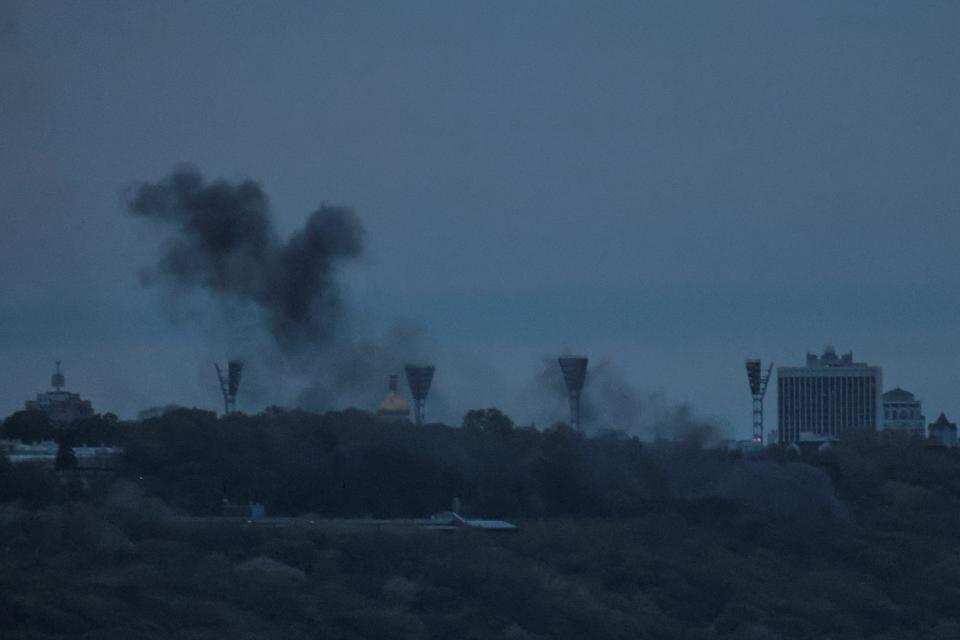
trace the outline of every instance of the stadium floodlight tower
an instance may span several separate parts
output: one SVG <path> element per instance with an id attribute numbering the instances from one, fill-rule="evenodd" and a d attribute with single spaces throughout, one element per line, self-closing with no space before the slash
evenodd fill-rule
<path id="1" fill-rule="evenodd" d="M 570 406 L 572 426 L 577 430 L 581 429 L 580 414 L 580 400 L 587 370 L 588 358 L 582 357 L 566 356 L 558 359 L 568 393 Z"/>
<path id="2" fill-rule="evenodd" d="M 753 400 L 753 442 L 763 445 L 763 401 L 771 375 L 773 367 L 772 362 L 764 372 L 760 359 L 751 359 L 746 361 L 746 367 L 748 379 Z"/>
<path id="3" fill-rule="evenodd" d="M 227 367 L 227 375 L 225 379 L 223 373 L 218 364 L 215 365 L 223 397 L 225 412 L 226 415 L 236 412 L 236 407 L 237 395 L 243 368 L 243 362 L 239 360 L 229 360 Z"/>
<path id="4" fill-rule="evenodd" d="M 435 370 L 434 366 L 407 364 L 405 368 L 406 375 L 411 394 L 414 401 L 414 411 L 416 424 L 423 424 L 425 417 L 425 403 L 431 385 Z"/>

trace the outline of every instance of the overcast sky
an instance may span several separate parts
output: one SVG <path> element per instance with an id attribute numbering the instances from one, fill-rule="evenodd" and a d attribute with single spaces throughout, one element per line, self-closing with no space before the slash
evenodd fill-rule
<path id="1" fill-rule="evenodd" d="M 476 405 L 509 406 L 510 391 L 530 382 L 544 355 L 567 349 L 615 362 L 639 390 L 664 393 L 726 423 L 733 435 L 749 436 L 751 406 L 742 362 L 749 356 L 793 366 L 828 343 L 884 369 L 885 386 L 916 391 L 931 421 L 941 411 L 960 419 L 960 259 L 960 4 L 953 2 L 172 2 L 0 2 L 0 413 L 7 414 L 47 386 L 54 359 L 63 359 L 69 387 L 92 400 L 97 409 L 131 416 L 146 406 L 172 402 L 216 408 L 218 397 L 210 362 L 221 356 L 199 324 L 169 322 L 161 295 L 138 282 L 138 269 L 156 259 L 159 244 L 148 226 L 124 213 L 123 193 L 138 181 L 159 179 L 186 161 L 210 177 L 257 179 L 270 196 L 281 232 L 290 233 L 323 201 L 353 206 L 370 232 L 366 258 L 342 272 L 354 314 L 373 333 L 401 319 L 423 326 L 448 371 L 465 362 L 448 381 L 450 420 Z M 775 392 L 768 397 L 768 426 L 775 423 Z"/>

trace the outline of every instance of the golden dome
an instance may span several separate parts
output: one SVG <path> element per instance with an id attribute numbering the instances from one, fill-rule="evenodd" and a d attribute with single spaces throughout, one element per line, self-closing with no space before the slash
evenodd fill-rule
<path id="1" fill-rule="evenodd" d="M 386 396 L 379 406 L 377 412 L 378 416 L 398 418 L 405 418 L 409 416 L 410 412 L 410 405 L 397 393 L 397 376 L 390 376 L 389 386 L 389 390 Z"/>
<path id="2" fill-rule="evenodd" d="M 409 415 L 410 409 L 409 404 L 395 392 L 391 391 L 381 403 L 378 409 L 378 414 L 398 414 Z"/>

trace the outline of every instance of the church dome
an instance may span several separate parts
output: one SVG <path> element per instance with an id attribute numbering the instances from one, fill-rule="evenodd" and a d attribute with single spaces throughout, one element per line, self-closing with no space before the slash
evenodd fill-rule
<path id="1" fill-rule="evenodd" d="M 385 399 L 381 403 L 378 409 L 378 413 L 383 414 L 398 414 L 409 415 L 410 409 L 408 403 L 395 392 L 389 392 Z"/>
<path id="2" fill-rule="evenodd" d="M 395 419 L 405 419 L 409 417 L 410 413 L 410 406 L 399 394 L 397 390 L 397 376 L 391 375 L 389 381 L 389 388 L 386 396 L 379 406 L 377 413 L 379 417 Z"/>
<path id="3" fill-rule="evenodd" d="M 884 402 L 906 402 L 915 400 L 914 394 L 897 386 L 895 389 L 885 392 L 882 397 Z"/>

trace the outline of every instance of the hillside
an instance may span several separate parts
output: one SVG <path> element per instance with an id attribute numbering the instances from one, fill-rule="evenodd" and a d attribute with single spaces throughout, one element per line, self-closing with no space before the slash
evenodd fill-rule
<path id="1" fill-rule="evenodd" d="M 282 412 L 217 420 L 212 414 L 180 412 L 140 424 L 118 424 L 108 438 L 122 441 L 129 451 L 120 477 L 83 487 L 33 465 L 3 466 L 0 472 L 0 549 L 0 621 L 6 638 L 308 638 L 827 638 L 955 638 L 960 630 L 955 607 L 960 589 L 960 557 L 958 553 L 960 476 L 958 452 L 857 437 L 806 459 L 773 449 L 763 458 L 747 459 L 700 448 L 696 441 L 653 444 L 611 437 L 587 439 L 561 426 L 544 432 L 515 428 L 499 413 L 476 413 L 463 428 L 383 425 L 353 412 L 321 415 Z M 446 508 L 454 495 L 475 515 L 512 518 L 521 528 L 511 535 L 476 532 L 338 533 L 300 528 L 275 529 L 229 521 L 202 527 L 180 527 L 178 513 L 209 514 L 223 497 L 239 498 L 249 491 L 276 514 L 415 516 Z"/>

